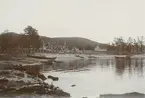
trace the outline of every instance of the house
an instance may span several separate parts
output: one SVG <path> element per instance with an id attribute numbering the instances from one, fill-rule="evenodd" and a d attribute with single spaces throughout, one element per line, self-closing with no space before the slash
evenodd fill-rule
<path id="1" fill-rule="evenodd" d="M 97 45 L 94 49 L 95 52 L 106 52 L 108 50 L 106 49 L 102 49 Z"/>

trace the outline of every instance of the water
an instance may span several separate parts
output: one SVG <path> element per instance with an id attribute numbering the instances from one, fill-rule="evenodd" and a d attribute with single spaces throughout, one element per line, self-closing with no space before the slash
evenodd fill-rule
<path id="1" fill-rule="evenodd" d="M 145 77 L 144 79 L 145 74 L 145 70 L 144 63 L 145 65 L 145 60 L 144 58 L 124 59 L 120 59 L 104 58 L 106 59 L 100 58 L 98 58 L 94 60 L 75 60 L 68 63 L 55 64 L 52 68 L 50 69 L 54 71 L 47 71 L 47 68 L 45 68 L 44 72 L 46 76 L 52 74 L 50 75 L 58 76 L 60 79 L 60 81 L 56 82 L 54 82 L 54 84 L 59 86 L 60 87 L 65 91 L 69 92 L 71 94 L 72 98 L 83 98 L 81 97 L 95 98 L 99 96 L 101 94 L 119 94 L 131 92 L 136 92 L 145 93 Z M 70 86 L 74 84 L 77 86 L 73 87 L 72 87 Z"/>
<path id="2" fill-rule="evenodd" d="M 122 58 L 118 59 L 108 57 L 106 58 L 98 58 L 89 60 L 87 59 L 80 59 L 68 60 L 51 65 L 46 65 L 42 66 L 42 71 L 46 76 L 51 75 L 59 77 L 59 81 L 57 82 L 52 82 L 57 86 L 58 86 L 64 90 L 65 91 L 70 93 L 72 97 L 70 98 L 80 98 L 84 97 L 93 98 L 98 98 L 100 94 L 120 94 L 132 92 L 136 92 L 145 93 L 145 66 L 145 58 L 141 58 L 125 59 Z M 15 97 L 18 98 L 58 98 L 56 97 L 49 97 L 45 95 L 41 96 L 37 96 L 29 95 L 31 96 L 27 96 Z M 46 82 L 50 83 L 50 81 L 46 79 Z M 73 87 L 71 85 L 77 85 Z M 118 98 L 122 98 L 124 97 L 120 97 Z"/>

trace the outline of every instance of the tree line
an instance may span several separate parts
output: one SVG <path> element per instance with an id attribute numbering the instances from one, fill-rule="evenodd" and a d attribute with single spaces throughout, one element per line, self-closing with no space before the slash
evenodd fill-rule
<path id="1" fill-rule="evenodd" d="M 38 30 L 37 30 L 31 26 L 28 26 L 24 29 L 24 33 L 19 34 L 12 32 L 8 32 L 10 31 L 6 30 L 0 34 L 0 52 L 3 53 L 11 54 L 12 52 L 17 51 L 17 52 L 21 51 L 25 49 L 30 50 L 30 49 L 34 49 L 36 50 L 40 48 L 42 44 L 39 34 L 38 35 Z"/>
<path id="2" fill-rule="evenodd" d="M 144 42 L 144 38 L 142 35 L 141 37 L 137 37 L 137 39 L 134 39 L 130 37 L 126 40 L 123 39 L 123 37 L 115 38 L 114 39 L 113 43 L 108 45 L 107 50 L 110 51 L 114 52 L 116 54 L 126 55 L 133 54 L 139 54 L 144 53 L 144 47 L 145 49 Z"/>
<path id="3" fill-rule="evenodd" d="M 19 53 L 20 52 L 24 50 L 27 50 L 29 54 L 29 51 L 34 50 L 34 51 L 37 50 L 43 46 L 43 44 L 41 38 L 38 33 L 38 30 L 37 30 L 31 26 L 26 26 L 28 27 L 24 28 L 23 33 L 19 34 L 12 32 L 8 32 L 10 31 L 6 30 L 0 34 L 0 53 L 12 54 L 12 53 L 16 54 L 15 52 Z M 144 47 L 145 49 L 144 43 L 144 39 L 145 39 L 142 35 L 141 37 L 136 37 L 138 38 L 134 39 L 130 37 L 126 40 L 123 39 L 123 37 L 115 38 L 112 44 L 104 45 L 107 46 L 107 51 L 112 54 L 122 54 L 120 55 L 127 54 L 137 54 L 144 53 Z M 93 50 L 94 48 L 90 46 L 89 46 L 86 48 Z M 68 44 L 72 43 L 73 46 L 73 42 L 71 42 Z M 85 48 L 80 49 L 81 50 Z M 89 43 L 88 45 L 90 45 Z"/>

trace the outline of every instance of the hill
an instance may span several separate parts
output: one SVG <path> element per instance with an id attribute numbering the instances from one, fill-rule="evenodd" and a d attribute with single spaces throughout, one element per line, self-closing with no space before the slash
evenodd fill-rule
<path id="1" fill-rule="evenodd" d="M 52 46 L 60 46 L 65 45 L 70 49 L 72 49 L 74 47 L 78 48 L 82 50 L 84 49 L 87 50 L 94 50 L 95 46 L 97 46 L 97 45 L 101 48 L 106 48 L 107 44 L 104 44 L 93 41 L 86 38 L 76 37 L 56 37 L 52 38 L 44 36 L 40 36 L 43 43 L 44 41 L 45 45 L 48 45 L 49 42 Z M 21 35 L 14 32 L 8 32 L 6 35 L 10 37 L 10 40 L 11 38 L 14 42 L 17 38 L 18 40 L 20 36 L 18 35 Z"/>
<path id="2" fill-rule="evenodd" d="M 85 38 L 77 37 L 59 37 L 51 38 L 43 36 L 41 38 L 46 45 L 48 42 L 52 45 L 67 45 L 68 47 L 68 48 L 72 49 L 70 48 L 76 47 L 80 49 L 94 49 L 96 45 L 97 47 L 97 45 L 100 46 L 102 48 L 106 48 L 106 44 L 99 43 Z"/>

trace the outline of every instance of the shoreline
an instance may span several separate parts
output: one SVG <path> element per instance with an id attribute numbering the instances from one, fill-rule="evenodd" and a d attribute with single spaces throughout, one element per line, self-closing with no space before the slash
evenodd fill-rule
<path id="1" fill-rule="evenodd" d="M 62 62 L 75 60 L 84 59 L 95 59 L 99 58 L 104 59 L 108 58 L 115 59 L 115 57 L 118 57 L 123 58 L 127 56 L 128 55 L 105 55 L 107 54 L 103 55 L 105 54 L 99 55 L 90 55 L 86 54 L 88 55 L 84 54 L 66 54 L 50 53 L 36 53 L 36 55 L 43 55 L 47 57 L 57 57 L 54 62 L 59 62 L 57 63 Z M 7 64 L 11 64 L 18 65 L 16 64 L 29 65 L 40 65 L 45 62 L 47 62 L 47 60 L 45 59 L 40 59 L 32 58 L 25 56 L 18 56 L 20 57 L 15 57 L 12 59 L 7 59 L 9 60 L 5 59 L 1 59 L 0 62 L 1 65 L 0 68 L 3 66 L 6 66 Z M 129 58 L 145 58 L 145 54 L 141 54 L 143 55 L 134 55 Z M 81 56 L 79 57 L 75 56 L 77 55 Z M 91 58 L 88 57 L 91 56 Z"/>
<path id="2" fill-rule="evenodd" d="M 15 94 L 21 95 L 22 94 L 32 94 L 30 93 L 39 94 L 44 94 L 60 96 L 65 96 L 70 97 L 70 94 L 66 92 L 65 92 L 61 89 L 59 87 L 55 87 L 53 84 L 49 84 L 44 81 L 48 78 L 42 74 L 40 70 L 42 68 L 40 68 L 43 63 L 42 61 L 48 61 L 46 60 L 40 60 L 27 57 L 19 57 L 18 59 L 16 58 L 12 60 L 6 61 L 8 60 L 4 60 L 0 61 L 1 64 L 0 69 L 0 94 L 12 95 Z"/>

